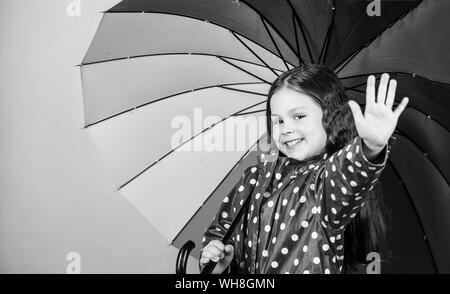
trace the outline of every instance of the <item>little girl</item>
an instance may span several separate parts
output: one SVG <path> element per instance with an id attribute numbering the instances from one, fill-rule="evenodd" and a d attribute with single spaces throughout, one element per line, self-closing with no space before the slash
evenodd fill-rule
<path id="1" fill-rule="evenodd" d="M 389 74 L 382 74 L 378 91 L 375 96 L 375 76 L 370 76 L 367 82 L 366 103 L 364 115 L 356 102 L 348 100 L 339 78 L 327 67 L 319 65 L 304 65 L 284 73 L 275 80 L 269 91 L 266 110 L 268 137 L 273 139 L 279 153 L 275 160 L 265 162 L 264 157 L 257 165 L 247 168 L 237 184 L 224 200 L 217 215 L 204 234 L 200 264 L 201 268 L 211 261 L 217 262 L 213 273 L 280 273 L 341 273 L 347 269 L 344 259 L 354 262 L 358 253 L 357 246 L 362 246 L 365 251 L 372 249 L 369 245 L 377 243 L 376 234 L 354 230 L 362 222 L 360 212 L 366 201 L 366 215 L 372 219 L 373 227 L 383 225 L 373 203 L 379 200 L 374 196 L 374 187 L 385 166 L 391 144 L 390 138 L 394 131 L 399 117 L 409 101 L 406 97 L 392 112 L 396 88 L 396 80 L 389 80 Z M 240 207 L 250 194 L 250 205 L 236 228 L 230 243 L 225 246 L 221 241 Z M 374 240 L 359 241 L 361 236 Z"/>

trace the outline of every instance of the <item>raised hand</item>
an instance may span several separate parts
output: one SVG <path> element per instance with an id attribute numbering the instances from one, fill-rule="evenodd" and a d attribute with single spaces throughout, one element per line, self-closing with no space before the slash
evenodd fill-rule
<path id="1" fill-rule="evenodd" d="M 366 92 L 366 105 L 364 115 L 358 103 L 352 100 L 348 102 L 354 117 L 356 127 L 358 134 L 371 152 L 375 154 L 381 151 L 388 142 L 396 127 L 399 117 L 408 104 L 409 99 L 404 97 L 401 102 L 393 112 L 392 108 L 395 96 L 397 82 L 393 79 L 389 80 L 389 75 L 385 72 L 381 77 L 380 84 L 378 89 L 377 98 L 375 95 L 375 77 L 372 75 L 368 77 Z"/>

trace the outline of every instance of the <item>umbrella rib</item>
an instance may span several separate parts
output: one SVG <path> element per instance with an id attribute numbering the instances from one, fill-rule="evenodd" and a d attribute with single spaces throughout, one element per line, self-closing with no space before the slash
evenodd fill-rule
<path id="1" fill-rule="evenodd" d="M 299 16 L 293 6 L 290 0 L 286 0 L 288 3 L 294 15 L 296 20 L 299 25 L 300 30 L 302 34 L 303 39 L 307 48 L 307 51 L 311 61 L 313 63 L 315 62 L 307 39 L 302 24 L 301 20 Z M 302 60 L 301 59 L 300 55 L 300 51 L 298 51 L 299 55 L 299 58 L 301 61 L 302 63 L 306 63 Z M 297 38 L 297 33 L 296 36 Z"/>
<path id="2" fill-rule="evenodd" d="M 147 167 L 123 184 L 118 188 L 119 191 L 134 180 L 141 175 L 160 161 L 182 146 L 196 137 L 202 134 L 213 127 L 229 118 L 234 116 L 241 112 L 249 109 L 259 105 L 263 103 L 266 103 L 266 101 L 262 101 L 249 106 L 238 111 L 232 114 L 225 117 L 213 124 L 209 127 L 205 129 L 204 129 L 199 133 L 186 140 L 180 144 L 175 148 L 172 149 Z"/>
<path id="3" fill-rule="evenodd" d="M 244 112 L 239 114 L 233 115 L 235 116 L 239 116 L 251 114 L 265 111 L 265 109 L 261 110 L 259 110 L 247 112 Z"/>
<path id="4" fill-rule="evenodd" d="M 423 76 L 418 75 L 416 74 L 412 74 L 408 72 L 396 71 L 387 71 L 383 72 L 375 72 L 363 74 L 353 75 L 344 77 L 340 77 L 340 80 L 348 79 L 353 78 L 362 77 L 372 75 L 380 75 L 384 73 L 393 74 L 399 74 L 410 75 L 415 78 L 419 78 L 424 80 L 427 82 L 443 86 L 450 86 L 450 83 L 446 83 L 437 81 L 431 80 Z"/>
<path id="5" fill-rule="evenodd" d="M 360 51 L 356 50 L 356 51 L 352 53 L 352 54 L 349 58 L 345 59 L 343 64 L 336 67 L 334 70 L 336 74 L 336 75 L 349 63 L 353 60 L 353 59 Z M 338 69 L 336 68 L 341 67 Z"/>
<path id="6" fill-rule="evenodd" d="M 228 56 L 212 54 L 204 53 L 181 52 L 172 52 L 170 53 L 160 53 L 146 54 L 129 56 L 103 60 L 86 63 L 82 63 L 78 65 L 75 65 L 80 67 L 83 66 L 96 64 L 109 62 L 114 61 L 129 59 L 141 58 L 146 57 L 166 56 L 175 55 L 186 55 L 203 56 L 218 57 L 222 57 L 247 63 L 262 67 L 265 67 L 262 65 L 257 63 L 242 59 Z"/>
<path id="7" fill-rule="evenodd" d="M 229 31 L 232 31 L 238 34 L 243 35 L 238 32 L 232 30 L 218 23 L 200 18 L 192 16 L 185 15 L 180 13 L 158 12 L 148 11 L 104 11 L 101 13 L 106 13 L 110 14 L 117 13 L 144 13 L 159 14 L 177 16 L 184 17 L 201 21 L 206 21 L 210 24 L 215 25 Z M 267 50 L 273 54 L 276 55 L 276 53 L 262 45 L 258 44 L 258 45 Z M 277 47 L 277 49 L 279 54 L 282 56 L 279 51 Z M 260 14 L 257 11 L 258 15 Z M 288 66 L 285 63 L 286 67 Z"/>
<path id="8" fill-rule="evenodd" d="M 92 126 L 100 123 L 115 117 L 121 115 L 139 108 L 147 106 L 153 103 L 159 102 L 163 100 L 175 97 L 179 95 L 185 94 L 190 92 L 203 90 L 211 88 L 218 87 L 234 85 L 243 85 L 260 84 L 264 84 L 261 82 L 244 82 L 240 83 L 235 83 L 219 84 L 208 86 L 193 89 L 180 92 L 163 97 L 145 103 L 132 108 L 127 109 L 123 111 L 91 123 L 83 127 L 82 129 L 86 129 Z"/>
<path id="9" fill-rule="evenodd" d="M 365 14 L 366 14 L 366 12 L 364 9 L 363 11 L 360 15 L 358 19 L 354 22 L 352 27 L 351 30 L 349 30 L 345 38 L 342 42 L 342 44 L 344 44 L 352 34 L 355 29 L 357 25 Z M 336 1 L 334 0 L 333 1 L 333 5 L 335 8 L 334 2 Z M 336 56 L 336 51 L 335 54 Z"/>
<path id="10" fill-rule="evenodd" d="M 333 0 L 332 3 L 332 12 L 331 21 L 329 27 L 328 26 L 326 37 L 321 50 L 319 57 L 319 63 L 322 64 L 323 64 L 326 58 L 328 51 L 330 41 L 329 43 L 329 41 L 331 37 L 331 33 L 333 29 L 335 20 L 335 11 L 336 13 L 335 5 L 335 1 Z"/>
<path id="11" fill-rule="evenodd" d="M 392 160 L 388 159 L 388 163 L 391 167 L 392 169 L 397 175 L 401 181 L 401 184 L 407 195 L 413 207 L 414 212 L 417 220 L 418 221 L 422 231 L 422 234 L 426 237 L 426 234 L 425 229 L 420 217 L 419 213 L 413 200 L 399 172 L 395 166 L 391 161 Z M 436 273 L 440 273 L 439 272 L 435 259 L 435 258 L 431 249 L 428 238 L 424 238 L 427 246 L 427 248 L 432 260 L 433 267 Z"/>
<path id="12" fill-rule="evenodd" d="M 350 87 L 344 87 L 346 91 L 347 90 L 356 90 L 356 88 L 362 86 L 366 84 L 366 82 L 362 83 L 360 83 L 352 86 Z M 376 78 L 376 81 L 380 80 L 378 79 L 380 78 Z"/>
<path id="13" fill-rule="evenodd" d="M 426 155 L 425 156 L 431 163 L 437 171 L 438 171 L 442 178 L 446 181 L 447 185 L 450 185 L 449 181 L 438 166 L 435 163 L 429 155 L 430 154 L 425 153 Z M 400 131 L 399 134 L 409 140 L 418 150 L 422 151 L 422 150 L 416 142 L 408 135 L 404 132 L 402 132 L 400 128 L 397 129 Z"/>
<path id="14" fill-rule="evenodd" d="M 216 187 L 210 194 L 202 204 L 192 216 L 186 223 L 178 233 L 172 240 L 170 244 L 172 246 L 174 242 L 195 216 L 198 214 L 201 209 L 206 203 L 214 194 L 216 191 L 241 162 L 247 155 L 252 148 L 257 144 L 258 144 L 261 139 L 262 138 L 266 136 L 264 135 L 263 135 L 247 150 L 235 164 L 229 171 L 222 179 Z"/>
<path id="15" fill-rule="evenodd" d="M 354 56 L 355 57 L 356 56 L 355 52 L 358 53 L 368 46 L 375 40 L 384 33 L 387 29 L 391 27 L 396 23 L 407 15 L 413 10 L 417 8 L 423 1 L 424 0 L 421 0 L 421 1 L 417 3 L 417 5 L 404 12 L 404 13 L 400 15 L 396 18 L 384 28 L 381 32 L 374 36 L 374 37 L 359 48 L 353 53 L 349 55 L 349 57 L 343 59 L 343 61 L 339 64 L 334 67 L 333 71 L 334 69 L 337 75 L 345 66 L 340 66 L 346 61 L 348 61 L 347 64 L 353 59 L 348 58 Z M 338 68 L 341 67 L 338 71 L 335 70 Z"/>
<path id="16" fill-rule="evenodd" d="M 298 38 L 297 33 L 296 21 L 294 12 L 292 12 L 292 19 L 294 30 L 295 37 L 297 50 L 298 54 L 299 60 L 302 60 L 300 49 L 299 42 Z"/>
<path id="17" fill-rule="evenodd" d="M 272 23 L 257 9 L 246 1 L 245 0 L 241 0 L 248 6 L 256 12 L 260 17 L 264 26 L 265 26 L 267 31 L 268 31 L 268 27 L 267 29 L 265 22 L 267 22 L 271 27 L 279 36 L 286 44 L 293 53 L 295 54 L 295 50 L 293 49 L 291 45 L 284 37 Z M 299 60 L 300 63 L 305 63 L 301 60 Z M 268 34 L 273 38 L 272 37 L 270 33 Z M 274 43 L 275 44 L 274 40 L 273 39 L 272 40 Z M 297 58 L 299 57 L 296 54 Z"/>
<path id="18" fill-rule="evenodd" d="M 265 83 L 270 84 L 272 84 L 271 83 L 256 75 L 236 65 L 232 63 L 221 57 L 218 57 L 219 59 L 236 68 L 247 74 L 248 74 L 260 80 Z"/>
<path id="19" fill-rule="evenodd" d="M 232 31 L 231 32 L 235 38 L 239 40 L 253 55 L 257 58 L 268 68 L 269 68 L 278 78 L 279 74 L 275 72 L 275 70 L 271 67 L 255 52 L 244 42 L 242 41 L 240 37 L 236 36 L 238 35 Z"/>
<path id="20" fill-rule="evenodd" d="M 285 59 L 274 39 L 267 26 L 267 25 L 261 16 L 260 15 L 261 21 L 266 31 L 275 47 L 278 53 L 280 58 L 282 59 L 284 64 L 285 64 L 286 69 L 289 70 L 289 68 Z"/>
<path id="21" fill-rule="evenodd" d="M 229 90 L 241 92 L 246 93 L 258 95 L 265 96 L 267 96 L 267 94 L 264 94 L 260 93 L 247 90 L 232 88 L 224 86 L 219 86 L 222 88 Z"/>

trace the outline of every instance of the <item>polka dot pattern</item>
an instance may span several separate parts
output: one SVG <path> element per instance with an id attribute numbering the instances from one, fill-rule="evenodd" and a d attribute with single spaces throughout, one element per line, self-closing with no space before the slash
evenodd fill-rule
<path id="1" fill-rule="evenodd" d="M 240 273 L 337 273 L 344 260 L 344 246 L 343 233 L 347 224 L 358 215 L 369 190 L 376 184 L 385 164 L 373 164 L 364 157 L 361 138 L 356 137 L 335 154 L 326 154 L 310 162 L 289 161 L 286 157 L 275 156 L 276 161 L 265 159 L 247 170 L 235 186 L 235 190 L 224 197 L 216 216 L 202 238 L 203 247 L 210 241 L 224 235 L 247 197 L 250 197 L 250 203 L 232 239 L 235 244 L 241 244 L 235 247 L 235 256 L 242 259 L 236 261 L 240 266 Z"/>

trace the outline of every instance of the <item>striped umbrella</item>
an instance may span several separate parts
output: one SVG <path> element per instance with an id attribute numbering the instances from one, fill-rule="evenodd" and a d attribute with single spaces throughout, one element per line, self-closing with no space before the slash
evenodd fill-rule
<path id="1" fill-rule="evenodd" d="M 450 24 L 446 14 L 450 9 L 450 2 L 443 0 L 362 1 L 357 0 L 124 0 L 104 13 L 96 34 L 80 66 L 84 100 L 85 126 L 109 169 L 118 189 L 167 240 L 170 245 L 179 247 L 189 239 L 200 245 L 202 234 L 215 214 L 223 197 L 230 191 L 246 167 L 256 163 L 258 154 L 265 148 L 265 102 L 270 83 L 285 70 L 307 63 L 322 63 L 332 68 L 341 79 L 350 97 L 361 104 L 365 103 L 365 83 L 368 75 L 387 72 L 398 81 L 397 98 L 407 96 L 411 101 L 398 123 L 397 140 L 382 178 L 391 206 L 395 258 L 385 266 L 384 272 L 450 272 L 450 241 L 447 237 L 450 232 L 450 187 L 450 156 L 447 152 L 450 145 L 450 55 Z M 199 245 L 191 252 L 195 257 L 199 256 Z M 242 126 L 249 126 L 243 133 Z"/>

